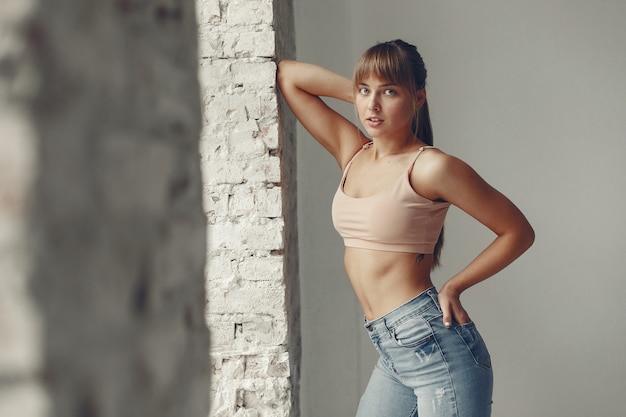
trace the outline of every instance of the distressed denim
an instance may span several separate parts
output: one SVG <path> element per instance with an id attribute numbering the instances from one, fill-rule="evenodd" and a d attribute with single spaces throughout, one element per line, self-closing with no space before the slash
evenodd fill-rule
<path id="1" fill-rule="evenodd" d="M 449 328 L 444 327 L 437 292 L 434 288 L 430 288 L 408 302 L 382 317 L 371 321 L 365 320 L 365 327 L 380 356 L 359 405 L 356 417 L 487 417 L 491 415 L 493 379 L 490 357 L 482 338 L 473 322 L 461 325 L 455 323 Z"/>

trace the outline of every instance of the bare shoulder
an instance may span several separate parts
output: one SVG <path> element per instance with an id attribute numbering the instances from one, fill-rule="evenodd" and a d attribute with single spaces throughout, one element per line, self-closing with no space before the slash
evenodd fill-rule
<path id="1" fill-rule="evenodd" d="M 455 168 L 459 166 L 468 166 L 465 162 L 455 156 L 451 155 L 436 147 L 426 147 L 420 154 L 415 166 L 417 174 L 428 175 L 436 174 L 441 171 L 445 171 L 446 169 Z"/>
<path id="2" fill-rule="evenodd" d="M 359 129 L 355 127 L 356 135 L 345 138 L 341 138 L 342 146 L 340 146 L 340 150 L 337 155 L 336 158 L 342 172 L 344 171 L 347 165 L 353 158 L 367 143 L 371 142 Z"/>
<path id="3" fill-rule="evenodd" d="M 471 166 L 464 161 L 437 148 L 428 148 L 421 153 L 414 166 L 411 175 L 411 182 L 417 192 L 425 197 L 433 200 L 438 199 L 450 200 L 450 195 L 458 191 L 463 187 L 483 187 L 487 185 Z"/>

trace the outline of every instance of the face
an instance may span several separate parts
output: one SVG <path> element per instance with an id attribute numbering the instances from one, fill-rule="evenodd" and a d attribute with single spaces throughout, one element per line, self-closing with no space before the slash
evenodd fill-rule
<path id="1" fill-rule="evenodd" d="M 421 103 L 416 103 L 414 98 L 405 88 L 372 75 L 370 75 L 357 85 L 356 97 L 355 102 L 359 119 L 370 136 L 377 139 L 404 140 L 414 135 L 411 129 L 412 121 L 416 110 Z M 418 93 L 418 101 L 424 94 L 421 89 Z"/>

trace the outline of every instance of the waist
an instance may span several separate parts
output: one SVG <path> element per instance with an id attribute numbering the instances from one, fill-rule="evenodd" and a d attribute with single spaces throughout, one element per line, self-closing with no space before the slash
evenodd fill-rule
<path id="1" fill-rule="evenodd" d="M 430 287 L 408 301 L 385 314 L 372 320 L 364 319 L 364 325 L 370 334 L 376 335 L 388 332 L 390 327 L 394 327 L 406 320 L 419 315 L 433 308 L 440 309 L 438 301 L 438 293 L 435 287 Z"/>
<path id="2" fill-rule="evenodd" d="M 345 263 L 346 271 L 356 295 L 367 317 L 377 317 L 390 311 L 432 286 L 430 275 L 433 256 L 420 254 L 374 251 L 364 249 L 346 248 L 345 257 Z"/>
<path id="3" fill-rule="evenodd" d="M 432 253 L 418 252 L 408 252 L 385 251 L 372 249 L 352 247 L 345 247 L 344 260 L 346 271 L 349 276 L 358 276 L 364 279 L 381 280 L 387 277 L 395 277 L 399 278 L 406 277 L 413 280 L 420 280 L 429 279 L 434 257 Z"/>

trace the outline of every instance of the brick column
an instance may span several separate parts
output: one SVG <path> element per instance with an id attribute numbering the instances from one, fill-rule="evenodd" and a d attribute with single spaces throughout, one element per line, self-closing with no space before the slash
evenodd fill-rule
<path id="1" fill-rule="evenodd" d="M 208 288 L 208 320 L 212 336 L 212 417 L 251 416 L 298 416 L 299 331 L 295 194 L 295 161 L 294 122 L 281 108 L 275 85 L 276 57 L 293 54 L 292 6 L 289 1 L 198 0 L 200 31 L 200 68 L 204 113 L 204 125 L 201 148 L 204 170 L 205 197 L 204 202 L 209 221 Z"/>

